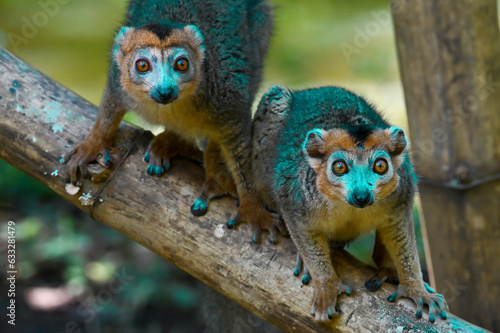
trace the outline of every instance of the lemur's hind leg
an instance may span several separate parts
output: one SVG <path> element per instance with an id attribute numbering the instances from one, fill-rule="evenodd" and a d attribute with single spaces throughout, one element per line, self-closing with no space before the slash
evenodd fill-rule
<path id="1" fill-rule="evenodd" d="M 212 199 L 226 195 L 230 195 L 237 198 L 236 186 L 232 177 L 227 168 L 219 147 L 216 142 L 210 140 L 204 153 L 204 165 L 206 174 L 206 178 L 200 194 L 191 207 L 191 213 L 196 216 L 201 216 L 207 213 L 208 207 L 208 202 Z"/>
<path id="2" fill-rule="evenodd" d="M 378 230 L 376 234 L 374 250 L 372 257 L 374 261 L 378 268 L 376 275 L 371 278 L 371 279 L 364 284 L 366 288 L 371 291 L 375 291 L 379 289 L 383 283 L 387 281 L 388 283 L 398 284 L 398 274 L 393 260 L 392 260 L 388 251 L 381 239 Z"/>

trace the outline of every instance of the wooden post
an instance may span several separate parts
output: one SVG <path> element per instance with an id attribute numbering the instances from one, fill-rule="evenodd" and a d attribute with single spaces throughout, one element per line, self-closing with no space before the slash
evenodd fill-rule
<path id="1" fill-rule="evenodd" d="M 425 1 L 391 0 L 401 75 L 404 87 L 412 142 L 413 161 L 421 178 L 420 195 L 437 289 L 445 295 L 452 311 L 473 322 L 496 332 L 500 332 L 500 224 L 500 41 L 496 0 L 447 0 Z"/>
<path id="2" fill-rule="evenodd" d="M 374 270 L 341 250 L 334 258 L 333 263 L 341 278 L 356 291 L 351 297 L 341 296 L 339 306 L 343 313 L 327 325 L 318 325 L 309 314 L 313 288 L 302 284 L 292 273 L 295 264 L 296 250 L 290 239 L 282 239 L 277 247 L 266 242 L 258 246 L 250 244 L 251 231 L 245 224 L 233 232 L 224 225 L 236 211 L 235 200 L 219 200 L 211 204 L 209 213 L 199 219 L 189 213 L 190 204 L 196 197 L 204 178 L 201 166 L 180 158 L 174 159 L 171 170 L 161 178 L 147 176 L 142 158 L 152 134 L 126 124 L 120 126 L 115 144 L 123 153 L 120 161 L 101 184 L 85 181 L 79 193 L 72 196 L 65 191 L 64 166 L 59 161 L 63 153 L 86 136 L 95 120 L 96 107 L 0 48 L 0 157 L 44 184 L 98 220 L 138 242 L 252 312 L 288 332 L 401 332 L 405 329 L 438 332 L 461 332 L 469 330 L 485 331 L 450 314 L 447 321 L 438 320 L 435 324 L 428 323 L 426 314 L 419 321 L 415 316 L 416 307 L 407 300 L 401 300 L 395 305 L 388 302 L 386 297 L 395 292 L 395 285 L 384 284 L 380 291 L 368 292 L 363 284 L 374 274 Z M 235 331 L 246 331 L 245 326 L 255 324 L 255 320 L 234 317 Z"/>

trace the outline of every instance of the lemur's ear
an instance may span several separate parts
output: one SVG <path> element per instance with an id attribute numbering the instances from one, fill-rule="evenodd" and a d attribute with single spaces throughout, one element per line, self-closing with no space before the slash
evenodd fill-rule
<path id="1" fill-rule="evenodd" d="M 313 129 L 307 133 L 306 138 L 304 144 L 304 148 L 306 152 L 311 159 L 319 159 L 324 156 L 325 140 L 325 136 L 326 132 L 321 129 Z"/>
<path id="2" fill-rule="evenodd" d="M 404 130 L 395 126 L 393 126 L 385 130 L 389 136 L 388 151 L 392 156 L 396 156 L 401 154 L 407 148 L 408 144 Z"/>
<path id="3" fill-rule="evenodd" d="M 202 44 L 204 39 L 202 34 L 196 25 L 188 25 L 183 29 L 193 38 L 191 39 L 195 42 L 197 46 L 202 46 Z"/>
<path id="4" fill-rule="evenodd" d="M 130 27 L 122 27 L 117 34 L 115 38 L 115 43 L 114 52 L 116 57 L 118 51 L 119 52 L 123 54 L 127 52 L 126 47 L 126 43 L 130 35 L 134 30 L 134 28 Z"/>
<path id="5" fill-rule="evenodd" d="M 280 119 L 285 116 L 288 111 L 291 107 L 293 101 L 291 92 L 287 88 L 277 85 L 270 88 L 263 96 L 260 101 L 256 112 L 255 114 L 254 121 L 259 121 L 266 117 L 266 114 L 269 112 L 279 116 L 279 117 L 273 119 Z"/>
<path id="6" fill-rule="evenodd" d="M 274 113 L 281 114 L 288 111 L 290 109 L 292 102 L 292 96 L 290 91 L 286 88 L 282 86 L 276 85 L 269 89 L 269 90 L 265 95 L 263 99 L 265 103 L 268 110 Z"/>

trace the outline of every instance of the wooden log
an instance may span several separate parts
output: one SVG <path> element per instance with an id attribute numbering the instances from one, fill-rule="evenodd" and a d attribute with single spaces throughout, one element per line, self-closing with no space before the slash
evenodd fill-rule
<path id="1" fill-rule="evenodd" d="M 422 179 L 420 190 L 424 218 L 430 245 L 430 256 L 433 264 L 437 289 L 444 293 L 453 312 L 470 321 L 500 333 L 500 319 L 497 312 L 500 307 L 500 116 L 500 39 L 496 0 L 459 0 L 419 1 L 391 0 L 392 5 L 401 75 L 404 87 L 413 149 L 413 158 L 418 173 Z"/>
<path id="2" fill-rule="evenodd" d="M 334 259 L 334 265 L 344 281 L 355 288 L 353 296 L 340 296 L 341 315 L 326 326 L 319 326 L 309 313 L 312 296 L 311 287 L 301 285 L 300 280 L 292 275 L 296 251 L 290 239 L 282 239 L 278 247 L 265 243 L 257 246 L 250 244 L 251 230 L 244 224 L 235 231 L 226 230 L 225 224 L 235 212 L 235 199 L 223 199 L 211 204 L 209 214 L 198 219 L 190 214 L 189 207 L 199 190 L 204 177 L 202 168 L 196 164 L 180 158 L 175 159 L 171 170 L 161 178 L 147 176 L 142 158 L 152 134 L 125 123 L 121 125 L 115 144 L 124 151 L 120 164 L 111 171 L 108 180 L 97 184 L 86 181 L 77 195 L 69 195 L 65 190 L 64 166 L 59 161 L 62 155 L 89 132 L 96 115 L 96 107 L 0 48 L 0 142 L 0 157 L 33 177 L 91 215 L 95 219 L 113 228 L 143 245 L 262 318 L 289 332 L 400 332 L 409 329 L 437 332 L 462 332 L 466 330 L 482 330 L 452 315 L 447 321 L 438 320 L 435 324 L 429 324 L 426 318 L 418 320 L 414 317 L 415 307 L 406 299 L 392 305 L 385 299 L 396 290 L 394 285 L 384 285 L 380 291 L 370 292 L 363 287 L 375 270 L 340 250 Z"/>

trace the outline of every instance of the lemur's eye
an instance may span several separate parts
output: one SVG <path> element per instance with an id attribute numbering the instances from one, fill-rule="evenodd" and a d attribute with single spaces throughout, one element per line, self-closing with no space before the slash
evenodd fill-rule
<path id="1" fill-rule="evenodd" d="M 341 160 L 337 160 L 333 162 L 332 166 L 332 170 L 335 175 L 340 176 L 341 176 L 347 173 L 348 171 L 347 165 L 345 161 Z"/>
<path id="2" fill-rule="evenodd" d="M 181 58 L 177 60 L 175 64 L 175 69 L 179 71 L 186 71 L 189 67 L 189 61 L 185 58 Z"/>
<path id="3" fill-rule="evenodd" d="M 150 70 L 150 64 L 147 60 L 141 59 L 142 60 L 137 60 L 135 64 L 137 71 L 141 73 L 144 73 Z"/>
<path id="4" fill-rule="evenodd" d="M 380 175 L 382 175 L 386 173 L 388 169 L 388 164 L 386 160 L 382 158 L 380 158 L 375 161 L 373 169 L 374 172 Z"/>

